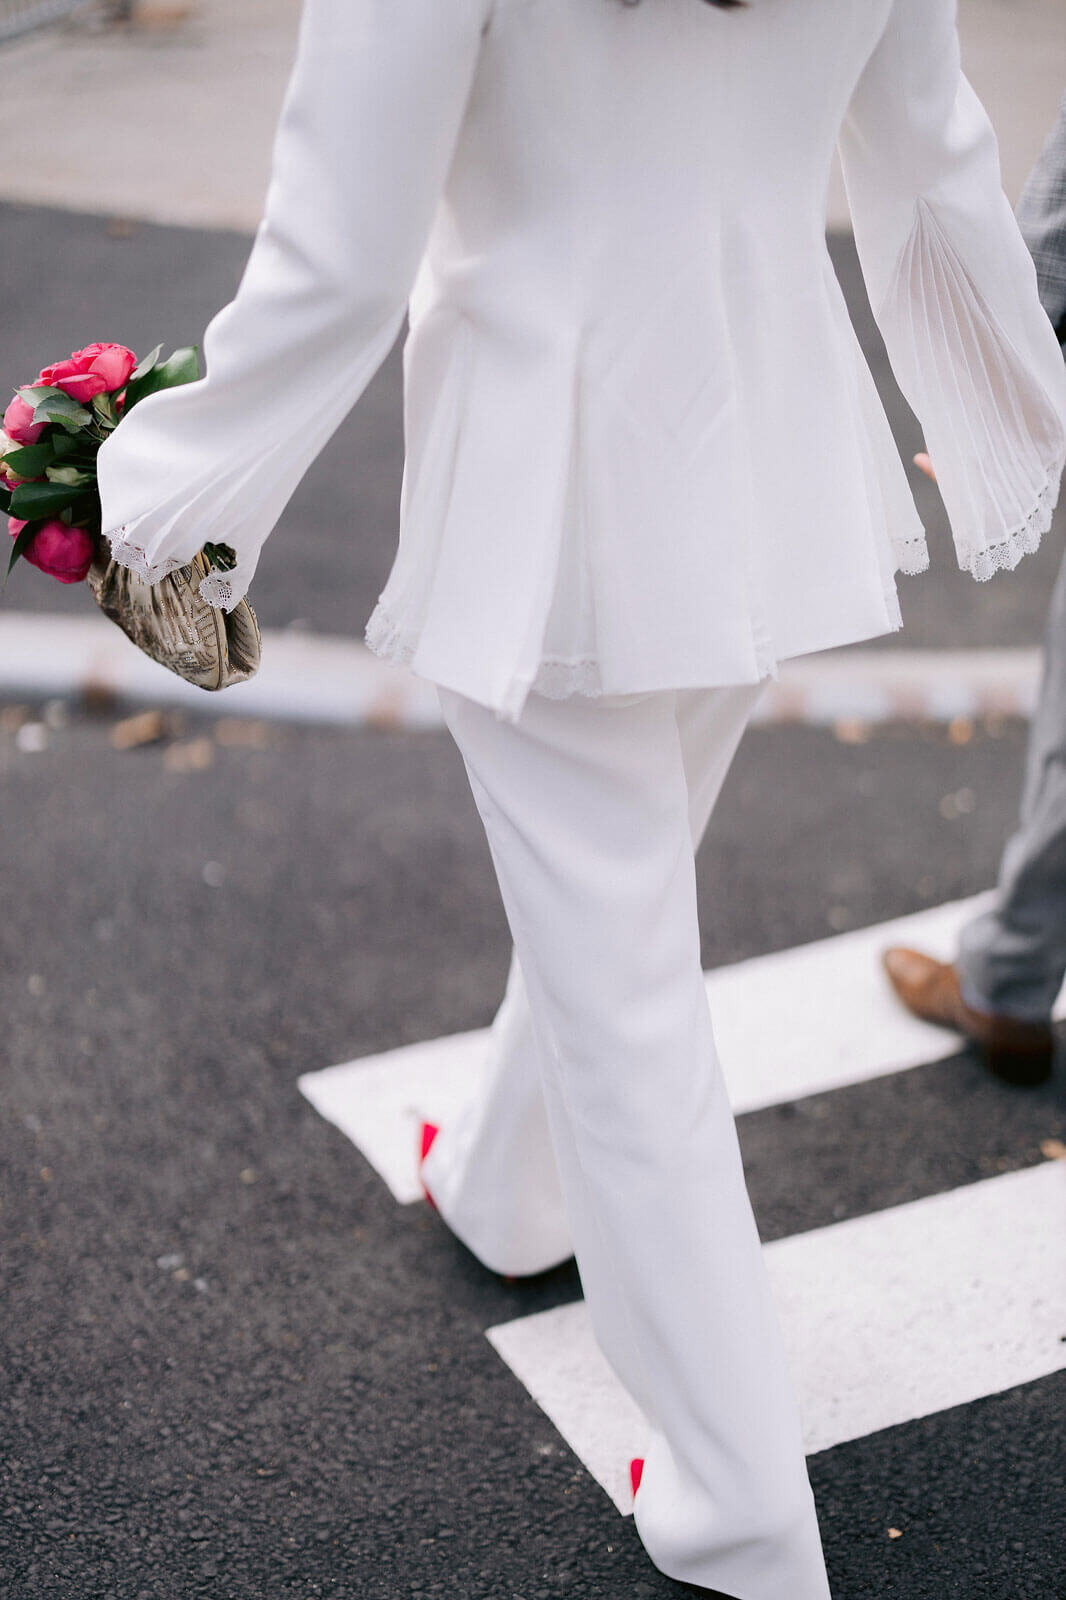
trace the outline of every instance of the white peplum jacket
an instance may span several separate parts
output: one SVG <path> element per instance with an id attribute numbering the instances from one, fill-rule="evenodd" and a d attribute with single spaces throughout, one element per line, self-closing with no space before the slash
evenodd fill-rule
<path id="1" fill-rule="evenodd" d="M 514 719 L 528 694 L 610 693 L 759 681 L 787 657 L 879 635 L 900 626 L 894 574 L 926 566 L 925 540 L 904 470 L 828 258 L 823 228 L 833 147 L 839 144 L 865 282 L 898 382 L 923 426 L 962 567 L 980 579 L 1016 564 L 1049 526 L 1066 451 L 1066 371 L 1001 180 L 994 131 L 960 66 L 954 0 L 757 0 L 732 12 L 685 0 L 306 0 L 297 55 L 278 130 L 266 208 L 238 292 L 206 330 L 202 379 L 144 399 L 99 452 L 103 520 L 116 556 L 153 582 L 211 540 L 236 549 L 236 571 L 204 579 L 205 596 L 228 608 L 247 590 L 265 540 L 302 475 L 382 363 L 410 311 L 405 353 L 405 466 L 397 557 L 366 632 L 373 649 Z"/>

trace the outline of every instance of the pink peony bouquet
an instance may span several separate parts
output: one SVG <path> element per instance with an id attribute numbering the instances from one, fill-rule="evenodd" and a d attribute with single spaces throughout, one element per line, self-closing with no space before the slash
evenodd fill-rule
<path id="1" fill-rule="evenodd" d="M 7 570 L 8 577 L 20 558 L 66 585 L 84 581 L 97 557 L 105 558 L 95 464 L 99 447 L 133 406 L 148 394 L 194 380 L 199 376 L 196 348 L 179 349 L 164 361 L 160 345 L 139 364 L 134 352 L 119 344 L 96 342 L 42 369 L 35 383 L 19 389 L 5 410 L 0 438 L 0 512 L 7 513 L 9 532 L 14 542 Z M 234 566 L 233 552 L 226 546 L 204 546 L 211 565 L 225 570 Z"/>

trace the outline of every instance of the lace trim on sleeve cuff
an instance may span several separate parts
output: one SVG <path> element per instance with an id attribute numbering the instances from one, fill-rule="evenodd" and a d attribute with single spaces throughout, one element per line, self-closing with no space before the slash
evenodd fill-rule
<path id="1" fill-rule="evenodd" d="M 138 576 L 147 584 L 154 584 L 189 563 L 191 558 L 171 555 L 154 560 L 149 558 L 144 547 L 134 541 L 130 535 L 130 530 L 136 527 L 135 523 L 122 525 L 104 536 L 108 541 L 112 559 Z M 200 581 L 198 592 L 202 599 L 215 608 L 230 611 L 239 603 L 248 587 L 239 583 L 234 573 L 212 568 Z"/>
<path id="2" fill-rule="evenodd" d="M 168 556 L 155 560 L 150 560 L 144 547 L 136 543 L 131 536 L 131 530 L 136 527 L 135 523 L 121 525 L 103 536 L 108 540 L 112 559 L 122 566 L 133 572 L 149 584 L 157 582 L 188 563 L 189 557 Z"/>
<path id="3" fill-rule="evenodd" d="M 217 609 L 232 610 L 243 596 L 236 591 L 231 577 L 218 569 L 211 569 L 199 584 L 198 592 L 205 601 Z"/>
<path id="4" fill-rule="evenodd" d="M 378 601 L 366 625 L 364 635 L 367 646 L 375 654 L 398 665 L 408 666 L 413 659 L 417 642 L 405 632 Z"/>
<path id="5" fill-rule="evenodd" d="M 962 570 L 967 571 L 978 581 L 986 581 L 1000 571 L 1013 571 L 1026 554 L 1036 554 L 1044 534 L 1050 527 L 1057 504 L 1061 477 L 1066 461 L 1066 453 L 1052 466 L 1044 488 L 1026 519 L 997 543 L 968 552 L 959 551 L 959 563 Z"/>

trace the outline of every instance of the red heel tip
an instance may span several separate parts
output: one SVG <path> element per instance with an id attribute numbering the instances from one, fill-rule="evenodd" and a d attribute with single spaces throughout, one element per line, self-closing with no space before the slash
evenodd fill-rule
<path id="1" fill-rule="evenodd" d="M 640 1486 L 642 1478 L 644 1466 L 644 1458 L 633 1458 L 630 1463 L 630 1476 L 632 1491 L 635 1496 Z"/>
<path id="2" fill-rule="evenodd" d="M 421 1128 L 420 1153 L 420 1160 L 424 1161 L 428 1155 L 433 1143 L 439 1132 L 439 1126 L 428 1122 L 423 1122 Z"/>
<path id="3" fill-rule="evenodd" d="M 428 1122 L 423 1122 L 421 1126 L 419 1165 L 424 1162 L 439 1132 L 439 1126 Z M 434 1209 L 438 1209 L 434 1198 L 423 1182 L 422 1187 L 427 1201 Z"/>

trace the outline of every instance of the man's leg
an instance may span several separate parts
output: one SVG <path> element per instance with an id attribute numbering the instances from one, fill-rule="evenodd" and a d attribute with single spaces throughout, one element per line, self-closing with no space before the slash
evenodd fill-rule
<path id="1" fill-rule="evenodd" d="M 1047 1021 L 1066 974 L 1066 561 L 1064 557 L 1053 595 L 1047 630 L 1042 686 L 1029 737 L 1025 785 L 1019 827 L 1007 844 L 1001 862 L 996 906 L 963 929 L 957 961 L 963 996 L 975 1009 L 1033 1021 Z"/>

